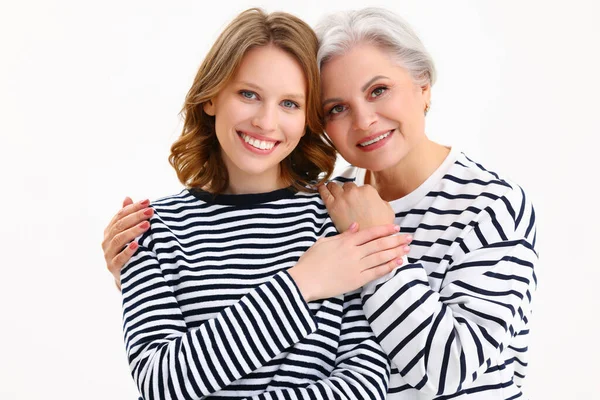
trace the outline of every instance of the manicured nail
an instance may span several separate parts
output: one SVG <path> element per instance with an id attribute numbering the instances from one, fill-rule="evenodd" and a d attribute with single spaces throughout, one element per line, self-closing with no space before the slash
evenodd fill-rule
<path id="1" fill-rule="evenodd" d="M 140 227 L 140 228 L 144 229 L 144 230 L 149 228 L 150 227 L 150 223 L 147 221 L 146 221 L 139 225 Z"/>
<path id="2" fill-rule="evenodd" d="M 143 214 L 147 216 L 151 216 L 153 213 L 153 209 L 148 209 L 144 211 Z"/>
<path id="3" fill-rule="evenodd" d="M 149 200 L 147 199 L 142 201 L 139 203 L 143 206 L 148 206 L 149 204 Z"/>
<path id="4" fill-rule="evenodd" d="M 138 247 L 138 243 L 136 242 L 131 242 L 129 245 L 129 249 L 132 250 L 136 250 Z"/>
<path id="5" fill-rule="evenodd" d="M 348 229 L 351 230 L 355 229 L 357 225 L 357 223 L 355 222 L 353 222 Z"/>
<path id="6" fill-rule="evenodd" d="M 397 233 L 398 232 L 400 231 L 400 226 L 396 225 L 395 224 L 394 229 Z"/>
<path id="7" fill-rule="evenodd" d="M 400 258 L 398 259 L 396 259 L 396 263 L 399 265 L 402 265 L 403 264 L 403 260 Z"/>
<path id="8" fill-rule="evenodd" d="M 413 237 L 411 235 L 407 235 L 405 238 L 406 242 L 409 243 L 413 240 Z"/>
<path id="9" fill-rule="evenodd" d="M 408 246 L 404 246 L 403 249 L 405 253 L 408 253 L 410 251 L 410 247 Z"/>

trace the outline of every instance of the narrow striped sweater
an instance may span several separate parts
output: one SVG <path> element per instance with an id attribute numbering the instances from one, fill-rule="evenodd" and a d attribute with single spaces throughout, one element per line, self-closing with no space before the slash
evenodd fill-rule
<path id="1" fill-rule="evenodd" d="M 477 164 L 453 148 L 448 157 L 432 176 L 413 192 L 391 203 L 396 215 L 395 223 L 401 227 L 401 232 L 413 235 L 408 261 L 388 275 L 364 287 L 362 294 L 364 310 L 379 342 L 392 361 L 392 373 L 388 398 L 393 400 L 416 399 L 483 399 L 487 400 L 524 398 L 520 388 L 525 375 L 532 299 L 537 283 L 534 267 L 537 261 L 535 215 L 532 205 L 520 187 Z M 349 166 L 338 180 L 364 184 L 365 170 Z"/>
<path id="2" fill-rule="evenodd" d="M 250 398 L 255 399 L 384 399 L 388 386 L 390 369 L 387 357 L 376 341 L 363 313 L 360 291 L 321 301 L 306 303 L 286 270 L 319 238 L 337 233 L 318 194 L 305 194 L 284 189 L 265 194 L 213 196 L 204 192 L 187 190 L 152 203 L 155 213 L 151 220 L 151 228 L 138 239 L 139 249 L 121 272 L 125 345 L 133 377 L 144 399 Z"/>

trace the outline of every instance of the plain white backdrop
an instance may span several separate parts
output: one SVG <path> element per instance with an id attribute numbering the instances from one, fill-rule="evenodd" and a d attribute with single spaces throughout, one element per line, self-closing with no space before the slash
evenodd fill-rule
<path id="1" fill-rule="evenodd" d="M 600 28 L 600 7 L 595 0 L 548 1 L 404 0 L 374 1 L 100 1 L 0 1 L 0 9 L 0 267 L 0 399 L 135 399 L 138 394 L 129 373 L 122 339 L 120 297 L 105 266 L 100 245 L 104 229 L 126 195 L 150 199 L 180 191 L 180 185 L 167 161 L 171 142 L 180 134 L 181 122 L 178 113 L 201 60 L 221 29 L 239 12 L 251 6 L 291 12 L 314 24 L 325 12 L 380 4 L 397 12 L 411 23 L 434 57 L 439 73 L 427 122 L 428 135 L 441 143 L 457 146 L 486 167 L 520 183 L 534 201 L 538 219 L 539 289 L 536 295 L 528 380 L 524 389 L 529 399 L 600 399 L 599 336 L 598 332 L 600 265 L 598 260 L 599 162 Z"/>

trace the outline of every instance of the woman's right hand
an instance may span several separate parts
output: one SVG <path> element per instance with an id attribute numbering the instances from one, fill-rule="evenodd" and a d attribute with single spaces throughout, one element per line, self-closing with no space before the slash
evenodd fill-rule
<path id="1" fill-rule="evenodd" d="M 104 231 L 104 239 L 102 243 L 102 247 L 104 254 L 107 267 L 110 272 L 114 277 L 116 285 L 120 290 L 120 275 L 121 269 L 137 250 L 138 244 L 132 241 L 150 227 L 148 220 L 153 214 L 154 210 L 149 207 L 149 200 L 144 200 L 134 204 L 131 198 L 126 197 L 122 207 L 112 219 Z"/>
<path id="2" fill-rule="evenodd" d="M 347 231 L 336 236 L 320 239 L 302 255 L 296 265 L 287 270 L 307 302 L 332 297 L 358 289 L 367 283 L 384 276 L 403 263 L 402 259 L 409 251 L 407 237 L 403 235 L 395 235 L 400 230 L 397 225 L 389 225 L 377 226 L 358 231 L 358 223 L 353 223 Z"/>

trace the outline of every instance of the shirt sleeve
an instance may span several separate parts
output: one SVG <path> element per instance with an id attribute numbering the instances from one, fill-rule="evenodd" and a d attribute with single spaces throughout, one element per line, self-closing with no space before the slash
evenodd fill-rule
<path id="1" fill-rule="evenodd" d="M 166 280 L 156 255 L 151 249 L 151 235 L 140 241 L 139 250 L 122 271 L 122 285 L 125 346 L 132 375 L 143 398 L 148 399 L 202 399 L 266 364 L 276 356 L 317 329 L 317 323 L 311 312 L 288 273 L 284 271 L 273 276 L 270 280 L 254 289 L 235 304 L 221 311 L 215 318 L 205 321 L 199 327 L 191 328 L 187 326 L 178 302 Z"/>
<path id="2" fill-rule="evenodd" d="M 377 342 L 363 312 L 360 291 L 355 291 L 344 296 L 344 305 L 338 352 L 336 356 L 336 364 L 329 377 L 301 387 L 289 388 L 268 391 L 250 398 L 254 400 L 297 399 L 314 399 L 318 400 L 335 399 L 363 399 L 384 400 L 386 396 L 390 375 L 390 364 L 387 356 Z"/>
<path id="3" fill-rule="evenodd" d="M 525 328 L 531 315 L 531 301 L 538 282 L 533 268 L 538 258 L 535 249 L 535 212 L 521 190 L 512 190 L 476 215 L 467 229 L 451 246 L 456 246 L 450 258 L 439 261 L 448 264 L 439 293 L 431 289 L 425 269 L 419 264 L 407 264 L 395 270 L 387 280 L 370 285 L 363 290 L 363 306 L 368 319 L 381 345 L 408 384 L 425 393 L 438 396 L 456 393 L 466 384 L 474 381 L 491 366 L 504 363 L 502 353 Z"/>

